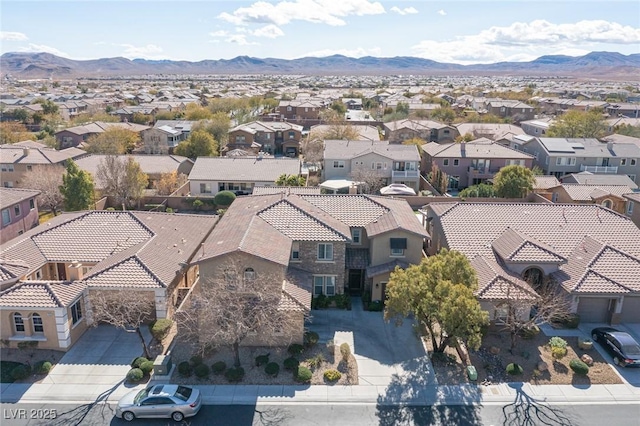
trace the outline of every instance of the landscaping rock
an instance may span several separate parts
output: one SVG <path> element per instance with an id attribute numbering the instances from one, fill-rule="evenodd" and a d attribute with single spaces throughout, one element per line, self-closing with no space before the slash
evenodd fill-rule
<path id="1" fill-rule="evenodd" d="M 500 352 L 500 348 L 499 348 L 495 346 L 491 346 L 489 350 L 490 353 L 494 355 L 498 355 Z"/>
<path id="2" fill-rule="evenodd" d="M 594 362 L 592 357 L 591 356 L 587 354 L 583 354 L 580 359 L 583 362 L 589 366 L 592 366 Z"/>
<path id="3" fill-rule="evenodd" d="M 583 350 L 587 351 L 592 349 L 593 345 L 593 344 L 592 340 L 588 339 L 579 339 L 578 342 L 578 347 Z"/>
<path id="4" fill-rule="evenodd" d="M 548 365 L 546 362 L 540 361 L 537 366 L 537 370 L 541 372 L 549 370 L 548 369 Z"/>

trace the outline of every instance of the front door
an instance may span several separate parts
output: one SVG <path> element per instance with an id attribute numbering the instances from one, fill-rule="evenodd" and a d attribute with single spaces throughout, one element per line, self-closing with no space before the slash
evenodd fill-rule
<path id="1" fill-rule="evenodd" d="M 349 293 L 352 296 L 358 296 L 362 295 L 363 287 L 364 270 L 358 269 L 349 269 L 348 281 Z"/>

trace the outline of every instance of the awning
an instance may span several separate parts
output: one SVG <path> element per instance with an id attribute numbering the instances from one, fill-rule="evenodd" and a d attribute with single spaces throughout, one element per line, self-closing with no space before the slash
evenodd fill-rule
<path id="1" fill-rule="evenodd" d="M 407 247 L 407 239 L 405 238 L 390 238 L 390 248 L 393 249 L 406 249 Z"/>
<path id="2" fill-rule="evenodd" d="M 333 179 L 325 181 L 319 185 L 321 188 L 333 190 L 337 190 L 346 188 L 350 188 L 352 185 L 356 185 L 357 183 L 349 180 L 343 179 Z"/>

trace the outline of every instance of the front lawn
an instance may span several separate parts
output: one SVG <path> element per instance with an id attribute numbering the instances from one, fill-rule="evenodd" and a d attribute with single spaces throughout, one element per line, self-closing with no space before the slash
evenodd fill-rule
<path id="1" fill-rule="evenodd" d="M 0 361 L 0 383 L 13 383 L 14 380 L 11 374 L 14 368 L 24 364 L 18 362 L 8 361 Z"/>

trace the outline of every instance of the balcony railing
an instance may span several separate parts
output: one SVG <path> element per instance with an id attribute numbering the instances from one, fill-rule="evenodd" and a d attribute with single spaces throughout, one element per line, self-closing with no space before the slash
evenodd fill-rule
<path id="1" fill-rule="evenodd" d="M 483 168 L 475 168 L 471 165 L 468 169 L 468 172 L 475 175 L 492 175 L 496 174 L 499 170 L 495 170 L 487 167 Z"/>
<path id="2" fill-rule="evenodd" d="M 618 170 L 618 166 L 591 166 L 581 165 L 580 168 L 580 172 L 585 171 L 590 172 L 596 174 L 617 174 Z"/>
<path id="3" fill-rule="evenodd" d="M 402 171 L 397 171 L 393 170 L 392 173 L 392 178 L 397 179 L 405 178 L 406 179 L 417 179 L 419 176 L 419 171 L 412 170 Z"/>

